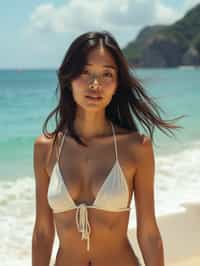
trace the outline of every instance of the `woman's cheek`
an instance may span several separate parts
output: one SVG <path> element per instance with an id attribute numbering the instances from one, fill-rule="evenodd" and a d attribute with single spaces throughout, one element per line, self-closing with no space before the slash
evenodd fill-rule
<path id="1" fill-rule="evenodd" d="M 74 79 L 76 80 L 72 81 L 72 87 L 76 89 L 76 90 L 83 87 L 85 88 L 86 86 L 85 80 L 84 82 L 82 79 Z"/>
<path id="2" fill-rule="evenodd" d="M 76 81 L 75 79 L 72 83 L 72 85 L 73 97 L 78 100 L 79 99 L 83 97 L 85 88 L 86 88 L 86 86 L 85 82 L 81 81 L 83 80 L 78 79 Z"/>
<path id="3" fill-rule="evenodd" d="M 109 86 L 106 88 L 104 88 L 104 95 L 106 95 L 108 99 L 109 97 L 111 101 L 111 99 L 115 93 L 116 91 L 116 86 Z"/>

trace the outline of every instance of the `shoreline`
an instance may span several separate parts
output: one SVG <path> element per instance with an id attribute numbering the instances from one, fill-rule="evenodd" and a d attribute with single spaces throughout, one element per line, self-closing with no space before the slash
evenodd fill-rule
<path id="1" fill-rule="evenodd" d="M 200 206 L 200 201 L 196 202 L 186 202 L 182 204 L 183 210 L 178 212 L 160 216 L 157 217 L 158 226 L 162 237 L 164 249 L 164 254 L 166 266 L 199 266 L 200 264 Z M 141 252 L 137 241 L 136 234 L 136 230 L 134 226 L 128 230 L 128 237 L 131 245 L 135 251 L 141 262 L 143 262 Z"/>

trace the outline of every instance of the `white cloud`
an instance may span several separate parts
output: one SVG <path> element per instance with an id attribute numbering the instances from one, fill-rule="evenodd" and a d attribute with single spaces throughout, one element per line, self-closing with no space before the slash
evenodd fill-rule
<path id="1" fill-rule="evenodd" d="M 29 33 L 39 33 L 44 38 L 45 35 L 49 36 L 49 33 L 58 34 L 62 33 L 69 34 L 72 36 L 76 36 L 83 32 L 91 30 L 107 30 L 113 33 L 119 41 L 121 46 L 125 45 L 129 41 L 135 38 L 138 31 L 143 27 L 147 25 L 160 24 L 170 24 L 182 17 L 186 11 L 200 1 L 188 0 L 183 1 L 182 9 L 177 10 L 172 6 L 164 4 L 162 0 L 102 0 L 70 0 L 63 5 L 57 6 L 50 3 L 48 4 L 42 4 L 36 7 L 31 16 L 28 26 Z"/>
<path id="2" fill-rule="evenodd" d="M 35 8 L 30 18 L 30 28 L 33 30 L 45 32 L 78 32 L 90 29 L 105 28 L 109 30 L 117 29 L 122 30 L 132 29 L 146 25 L 157 23 L 169 23 L 175 20 L 179 15 L 173 8 L 167 7 L 158 0 L 148 1 L 150 0 L 122 0 L 124 1 L 116 0 L 109 0 L 111 1 L 103 0 L 99 1 L 81 0 L 72 0 L 67 3 L 57 7 L 52 4 L 42 4 Z"/>
<path id="3" fill-rule="evenodd" d="M 170 24 L 176 21 L 177 20 L 182 17 L 182 11 L 181 13 L 179 9 L 179 11 L 175 9 L 171 6 L 171 7 L 164 5 L 161 1 L 157 1 L 155 16 L 156 18 L 156 23 L 158 23 L 160 22 L 164 24 Z"/>
<path id="4" fill-rule="evenodd" d="M 185 0 L 184 3 L 183 7 L 183 11 L 185 11 L 191 8 L 200 3 L 200 0 Z"/>
<path id="5" fill-rule="evenodd" d="M 65 30 L 64 20 L 63 11 L 64 11 L 63 8 L 57 8 L 55 7 L 51 4 L 43 4 L 45 5 L 41 5 L 36 8 L 30 18 L 30 24 L 32 31 L 33 29 L 44 32 L 45 30 L 47 31 L 60 32 L 64 32 Z"/>

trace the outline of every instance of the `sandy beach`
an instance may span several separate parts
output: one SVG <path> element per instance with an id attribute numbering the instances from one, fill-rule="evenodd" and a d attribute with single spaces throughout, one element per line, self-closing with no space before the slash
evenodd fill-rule
<path id="1" fill-rule="evenodd" d="M 200 266 L 200 206 L 200 202 L 191 202 L 182 204 L 183 210 L 176 213 L 172 213 L 170 214 L 157 217 L 158 224 L 162 237 L 164 246 L 165 260 L 165 266 Z M 143 261 L 136 237 L 136 232 L 134 227 L 128 231 L 128 236 L 131 244 L 136 253 L 140 259 L 140 261 Z"/>
<path id="2" fill-rule="evenodd" d="M 170 264 L 169 266 L 199 266 L 200 264 L 200 256 L 195 256 L 197 257 L 193 257 L 187 260 L 187 259 L 185 260 L 184 258 L 184 260 L 177 263 Z"/>

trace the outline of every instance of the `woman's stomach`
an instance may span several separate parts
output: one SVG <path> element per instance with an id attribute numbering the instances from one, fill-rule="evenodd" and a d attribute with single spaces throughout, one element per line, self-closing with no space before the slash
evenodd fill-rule
<path id="1" fill-rule="evenodd" d="M 56 266 L 74 266 L 72 265 L 81 266 L 138 266 L 138 260 L 134 253 L 126 237 L 121 243 L 116 243 L 112 241 L 102 242 L 91 247 L 90 251 L 83 251 L 79 245 L 74 249 L 74 243 L 69 243 L 68 242 L 68 246 L 64 249 L 59 247 L 56 258 Z"/>
<path id="2" fill-rule="evenodd" d="M 59 250 L 57 254 L 57 262 L 56 266 L 65 266 L 69 265 L 71 266 L 75 265 L 79 266 L 90 265 L 87 263 L 92 262 L 94 266 L 119 266 L 137 266 L 134 252 L 131 247 L 127 237 L 127 229 L 129 217 L 128 213 L 107 212 L 93 209 L 88 212 L 88 220 L 90 224 L 89 244 L 89 251 L 87 248 L 87 240 L 82 238 L 82 233 L 78 231 L 75 216 L 75 211 L 71 211 L 67 213 L 56 214 L 55 219 L 59 242 Z"/>

